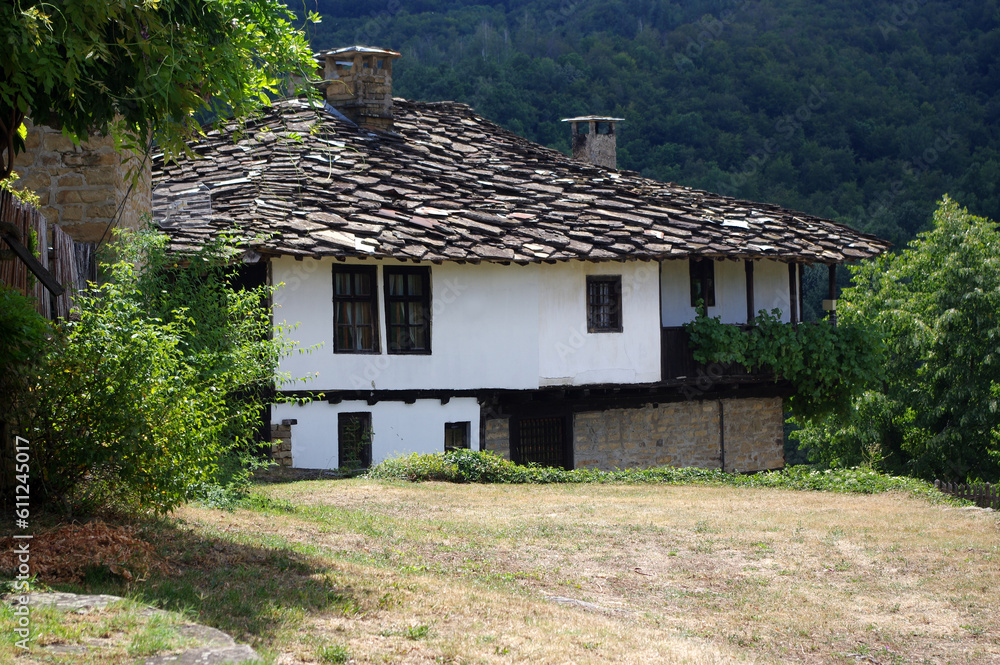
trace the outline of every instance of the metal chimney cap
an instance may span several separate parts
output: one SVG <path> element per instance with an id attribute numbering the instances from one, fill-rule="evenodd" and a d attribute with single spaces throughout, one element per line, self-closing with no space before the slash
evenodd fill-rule
<path id="1" fill-rule="evenodd" d="M 565 118 L 560 121 L 563 122 L 586 122 L 593 121 L 616 122 L 620 122 L 624 121 L 624 118 L 620 118 L 601 116 L 592 115 L 590 116 L 583 116 L 571 118 Z"/>
<path id="2" fill-rule="evenodd" d="M 332 56 L 359 53 L 369 55 L 374 55 L 383 57 L 396 58 L 402 57 L 401 53 L 381 48 L 358 45 L 346 47 L 326 51 L 318 54 L 324 56 Z"/>

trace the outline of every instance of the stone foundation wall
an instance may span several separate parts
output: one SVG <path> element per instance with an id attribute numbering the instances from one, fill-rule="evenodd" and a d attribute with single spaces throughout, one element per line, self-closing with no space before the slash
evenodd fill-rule
<path id="1" fill-rule="evenodd" d="M 492 452 L 505 459 L 510 459 L 510 450 L 509 419 L 487 419 L 485 427 L 485 435 L 481 449 Z"/>
<path id="2" fill-rule="evenodd" d="M 273 460 L 281 466 L 292 467 L 292 443 L 291 426 L 282 424 L 272 424 L 271 429 L 271 456 Z"/>
<path id="3" fill-rule="evenodd" d="M 573 422 L 574 456 L 576 467 L 609 470 L 616 468 L 649 468 L 659 466 L 721 468 L 723 441 L 725 446 L 725 470 L 747 472 L 784 467 L 782 399 L 777 397 L 730 399 L 718 400 L 669 403 L 639 408 L 576 413 Z"/>
<path id="4" fill-rule="evenodd" d="M 25 120 L 28 132 L 25 142 L 27 148 L 14 159 L 14 169 L 21 177 L 15 185 L 33 190 L 40 198 L 39 208 L 50 225 L 58 225 L 77 242 L 98 242 L 121 206 L 122 212 L 117 226 L 136 229 L 142 224 L 143 216 L 151 213 L 151 174 L 149 162 L 144 163 L 130 193 L 131 174 L 140 164 L 140 159 L 128 152 L 117 152 L 111 137 L 96 137 L 77 146 L 57 130 L 44 126 L 35 126 Z"/>
<path id="5" fill-rule="evenodd" d="M 725 465 L 727 471 L 753 471 L 782 468 L 784 464 L 784 436 L 783 429 L 784 415 L 781 397 L 742 399 L 724 400 L 724 419 Z"/>
<path id="6" fill-rule="evenodd" d="M 660 466 L 715 468 L 720 466 L 719 427 L 719 407 L 716 401 L 688 401 L 663 404 L 630 409 L 614 409 L 598 412 L 575 413 L 573 424 L 574 456 L 576 467 L 609 470 L 616 468 L 648 468 Z"/>

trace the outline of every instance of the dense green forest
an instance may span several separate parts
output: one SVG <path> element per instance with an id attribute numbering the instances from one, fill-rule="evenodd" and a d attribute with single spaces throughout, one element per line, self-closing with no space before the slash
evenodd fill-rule
<path id="1" fill-rule="evenodd" d="M 317 50 L 359 43 L 397 49 L 403 54 L 394 71 L 395 95 L 422 100 L 455 100 L 471 104 L 479 113 L 526 137 L 569 152 L 569 129 L 559 118 L 588 113 L 612 114 L 627 119 L 619 128 L 619 166 L 655 178 L 749 199 L 776 203 L 848 223 L 901 245 L 929 225 L 935 202 L 947 192 L 973 213 L 1000 220 L 1000 0 L 797 1 L 793 0 L 509 0 L 490 5 L 458 0 L 307 0 L 304 9 L 319 11 L 324 21 L 310 28 L 312 44 Z"/>

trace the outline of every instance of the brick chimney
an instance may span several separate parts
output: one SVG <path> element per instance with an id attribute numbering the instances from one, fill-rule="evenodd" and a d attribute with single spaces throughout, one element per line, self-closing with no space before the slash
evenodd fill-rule
<path id="1" fill-rule="evenodd" d="M 613 169 L 617 169 L 616 156 L 616 146 L 615 123 L 624 120 L 620 118 L 597 116 L 581 116 L 583 117 L 567 118 L 561 121 L 571 123 L 572 131 L 572 149 L 574 158 L 597 165 Z"/>
<path id="2" fill-rule="evenodd" d="M 402 55 L 394 51 L 362 46 L 352 46 L 321 53 L 320 57 L 325 60 L 324 75 L 325 96 L 328 103 L 361 127 L 382 131 L 392 131 L 392 62 Z"/>

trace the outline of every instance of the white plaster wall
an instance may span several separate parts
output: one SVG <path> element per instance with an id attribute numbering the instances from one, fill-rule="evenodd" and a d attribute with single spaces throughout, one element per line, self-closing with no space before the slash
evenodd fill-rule
<path id="1" fill-rule="evenodd" d="M 693 320 L 696 314 L 695 308 L 690 305 L 690 279 L 687 259 L 662 261 L 661 266 L 661 319 L 663 327 L 676 327 Z M 715 261 L 716 293 L 716 306 L 707 308 L 709 317 L 719 316 L 723 323 L 746 323 L 746 284 L 745 267 L 742 261 Z M 756 310 L 779 308 L 782 313 L 782 320 L 788 322 L 789 310 L 788 268 L 786 263 L 770 260 L 755 260 L 754 265 L 754 305 Z"/>
<path id="2" fill-rule="evenodd" d="M 307 353 L 298 352 L 283 360 L 280 368 L 296 378 L 314 374 L 316 378 L 304 384 L 284 385 L 286 389 L 330 390 L 389 389 L 465 389 L 488 388 L 529 389 L 538 386 L 538 266 L 505 266 L 493 264 L 465 265 L 450 263 L 430 265 L 432 294 L 431 355 L 387 355 L 382 282 L 383 271 L 378 269 L 379 283 L 380 354 L 335 354 L 333 350 L 332 259 L 296 261 L 289 257 L 279 257 L 272 261 L 272 283 L 285 282 L 275 293 L 275 321 L 300 322 L 299 327 L 289 336 L 299 342 L 302 349 L 321 343 L 321 349 Z M 348 262 L 363 265 L 405 265 L 397 260 Z"/>
<path id="3" fill-rule="evenodd" d="M 404 454 L 444 452 L 444 424 L 450 422 L 470 422 L 470 449 L 480 450 L 480 408 L 476 398 L 454 398 L 444 405 L 437 399 L 418 400 L 413 404 L 398 402 L 381 402 L 371 405 L 364 401 L 347 401 L 337 404 L 318 402 L 303 405 L 279 404 L 272 407 L 272 422 L 279 422 L 285 419 L 296 419 L 298 423 L 291 427 L 293 466 L 299 468 L 331 469 L 338 466 L 338 413 L 370 412 L 372 416 L 372 463 L 376 464 L 386 459 Z"/>
<path id="4" fill-rule="evenodd" d="M 754 271 L 755 295 L 754 303 L 756 311 L 765 310 L 769 312 L 776 307 L 781 310 L 781 319 L 785 322 L 789 322 L 790 306 L 788 263 L 773 261 L 756 261 Z"/>
<path id="5" fill-rule="evenodd" d="M 573 385 L 657 382 L 660 377 L 660 336 L 658 306 L 658 263 L 633 261 L 608 263 L 568 262 L 541 266 L 538 303 L 539 311 L 538 354 L 539 385 Z M 587 275 L 622 275 L 622 333 L 587 333 L 586 280 Z"/>
<path id="6" fill-rule="evenodd" d="M 709 316 L 719 316 L 722 322 L 728 324 L 746 323 L 747 316 L 746 281 L 745 265 L 743 261 L 722 260 L 715 262 L 716 298 L 716 306 L 709 309 Z"/>

